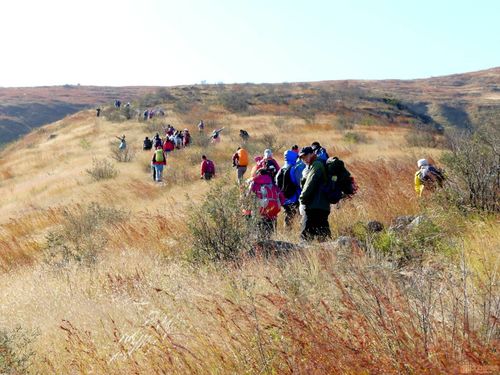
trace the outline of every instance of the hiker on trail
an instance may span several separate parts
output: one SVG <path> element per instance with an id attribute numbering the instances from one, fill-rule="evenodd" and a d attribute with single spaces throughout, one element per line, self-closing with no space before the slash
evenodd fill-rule
<path id="1" fill-rule="evenodd" d="M 248 132 L 245 130 L 241 129 L 239 133 L 240 139 L 241 137 L 244 142 L 248 141 L 249 137 L 250 137 Z"/>
<path id="2" fill-rule="evenodd" d="M 209 160 L 205 155 L 202 155 L 201 170 L 201 179 L 209 180 L 213 177 L 215 177 L 215 166 L 213 162 L 214 161 Z"/>
<path id="3" fill-rule="evenodd" d="M 171 138 L 173 140 L 176 149 L 180 149 L 183 145 L 183 136 L 181 132 L 177 130 Z"/>
<path id="4" fill-rule="evenodd" d="M 204 131 L 205 126 L 203 120 L 200 120 L 200 121 L 197 126 L 200 133 L 203 133 Z"/>
<path id="5" fill-rule="evenodd" d="M 118 108 L 119 109 L 121 105 L 121 101 L 117 99 L 116 99 L 114 103 L 115 108 Z"/>
<path id="6" fill-rule="evenodd" d="M 116 138 L 120 140 L 119 149 L 120 150 L 125 150 L 127 146 L 125 138 L 125 135 L 121 135 L 123 136 L 121 137 L 116 136 Z"/>
<path id="7" fill-rule="evenodd" d="M 101 108 L 99 107 L 97 108 L 96 109 L 96 117 L 100 117 Z"/>
<path id="8" fill-rule="evenodd" d="M 175 149 L 175 145 L 173 141 L 168 137 L 165 137 L 164 141 L 163 142 L 163 149 L 164 151 L 167 155 Z"/>
<path id="9" fill-rule="evenodd" d="M 183 133 L 182 134 L 182 143 L 183 147 L 188 147 L 191 142 L 191 136 L 188 129 L 184 129 Z"/>
<path id="10" fill-rule="evenodd" d="M 258 201 L 260 220 L 258 225 L 261 232 L 261 238 L 268 239 L 273 234 L 276 228 L 277 217 L 285 200 L 284 195 L 274 183 L 270 175 L 268 170 L 260 169 L 255 177 L 253 178 L 249 187 L 249 192 L 254 193 Z"/>
<path id="11" fill-rule="evenodd" d="M 165 133 L 166 135 L 170 137 L 174 135 L 175 131 L 175 129 L 172 125 L 168 124 L 166 130 L 164 127 Z"/>
<path id="12" fill-rule="evenodd" d="M 154 169 L 153 175 L 153 179 L 157 182 L 161 182 L 162 180 L 162 175 L 164 167 L 166 164 L 166 156 L 164 152 L 161 147 L 157 147 L 154 152 L 151 161 L 151 163 Z"/>
<path id="13" fill-rule="evenodd" d="M 143 142 L 143 150 L 151 150 L 153 146 L 153 142 L 146 136 Z"/>
<path id="14" fill-rule="evenodd" d="M 299 209 L 299 197 L 301 193 L 300 182 L 305 165 L 301 160 L 298 160 L 298 154 L 291 150 L 287 150 L 284 154 L 285 163 L 276 176 L 276 184 L 283 193 L 286 199 L 283 205 L 285 213 L 285 226 L 290 227 Z"/>
<path id="15" fill-rule="evenodd" d="M 210 137 L 212 143 L 219 143 L 221 139 L 220 134 L 224 128 L 224 127 L 219 129 L 213 130 L 213 131 Z"/>
<path id="16" fill-rule="evenodd" d="M 299 197 L 299 211 L 302 217 L 301 239 L 310 241 L 316 238 L 320 241 L 324 241 L 332 236 L 331 235 L 328 219 L 330 212 L 330 203 L 322 187 L 326 185 L 327 180 L 327 176 L 324 164 L 318 160 L 318 156 L 314 151 L 312 147 L 304 147 L 299 154 L 300 159 L 306 164 L 301 181 L 301 193 Z"/>
<path id="17" fill-rule="evenodd" d="M 154 110 L 150 110 L 149 113 L 149 119 L 152 119 L 154 117 L 155 113 L 155 112 Z"/>
<path id="18" fill-rule="evenodd" d="M 130 102 L 127 102 L 124 107 L 126 108 L 130 108 Z"/>
<path id="19" fill-rule="evenodd" d="M 318 159 L 323 162 L 327 162 L 326 161 L 329 157 L 329 156 L 325 148 L 322 147 L 319 142 L 316 141 L 312 143 L 311 146 Z"/>
<path id="20" fill-rule="evenodd" d="M 143 117 L 144 121 L 148 121 L 147 120 L 149 117 L 149 111 L 147 108 L 143 113 Z"/>
<path id="21" fill-rule="evenodd" d="M 237 170 L 237 178 L 239 185 L 243 181 L 243 177 L 247 169 L 248 165 L 248 154 L 247 150 L 241 147 L 238 147 L 236 152 L 237 153 L 233 154 L 232 161 L 233 165 Z"/>
<path id="22" fill-rule="evenodd" d="M 156 133 L 154 137 L 153 138 L 153 142 L 155 149 L 158 147 L 162 147 L 162 140 L 160 136 L 159 137 L 159 133 Z"/>
<path id="23" fill-rule="evenodd" d="M 280 168 L 279 164 L 277 162 L 273 157 L 272 151 L 270 149 L 266 149 L 264 152 L 264 156 L 262 160 L 260 161 L 258 165 L 258 169 L 264 169 L 268 170 L 274 182 L 274 179 Z"/>
<path id="24" fill-rule="evenodd" d="M 256 156 L 255 155 L 254 160 L 256 164 L 252 167 L 251 174 L 251 178 L 254 178 L 256 176 L 257 172 L 259 169 L 259 164 L 263 158 L 262 156 Z"/>
<path id="25" fill-rule="evenodd" d="M 430 163 L 425 159 L 420 159 L 417 163 L 419 170 L 415 174 L 415 190 L 418 196 L 421 197 L 424 191 L 431 191 L 435 190 L 437 186 L 442 187 L 443 182 L 445 178 L 442 171 Z"/>

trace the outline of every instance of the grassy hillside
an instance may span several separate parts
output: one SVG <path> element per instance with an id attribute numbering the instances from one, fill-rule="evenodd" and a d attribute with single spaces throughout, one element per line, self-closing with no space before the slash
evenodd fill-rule
<path id="1" fill-rule="evenodd" d="M 246 85 L 225 87 L 199 86 L 160 91 L 140 99 L 143 104 L 163 106 L 167 111 L 166 117 L 147 122 L 124 118 L 124 112 L 105 107 L 103 116 L 96 119 L 94 110 L 82 111 L 35 130 L 1 151 L 0 165 L 0 372 L 65 373 L 302 373 L 456 373 L 471 368 L 494 373 L 500 364 L 498 319 L 499 307 L 498 270 L 500 239 L 497 215 L 465 215 L 451 206 L 442 206 L 429 196 L 418 200 L 412 187 L 416 160 L 423 157 L 439 161 L 443 152 L 439 133 L 432 133 L 438 147 L 414 146 L 412 126 L 434 124 L 402 102 L 376 99 L 346 87 L 329 91 L 330 83 L 277 86 Z M 243 257 L 239 262 L 195 263 L 190 256 L 197 241 L 190 227 L 207 215 L 208 193 L 231 194 L 236 178 L 230 158 L 239 143 L 238 130 L 244 128 L 252 135 L 247 146 L 253 156 L 271 147 L 281 165 L 283 152 L 293 144 L 305 145 L 317 140 L 346 163 L 360 186 L 359 194 L 331 210 L 330 221 L 334 237 L 349 236 L 346 240 L 308 245 L 285 257 Z M 194 146 L 174 152 L 167 161 L 164 184 L 153 183 L 149 172 L 150 153 L 141 150 L 143 136 L 151 136 L 166 123 L 192 130 Z M 395 218 L 402 215 L 424 215 L 426 219 L 414 229 L 386 230 Z M 211 145 L 197 132 L 196 123 L 202 117 L 210 130 L 224 126 L 221 144 Z M 218 177 L 208 183 L 199 179 L 199 164 L 202 153 L 215 161 Z M 105 159 L 119 173 L 113 178 L 96 181 L 86 172 Z M 121 134 L 125 134 L 133 157 L 130 162 L 118 162 L 112 158 Z M 284 230 L 281 217 L 275 239 L 299 244 L 298 221 L 293 231 Z M 387 228 L 380 233 L 369 233 L 365 227 L 368 220 L 378 220 Z"/>
<path id="2" fill-rule="evenodd" d="M 101 105 L 108 105 L 118 97 L 123 103 L 134 102 L 134 116 L 151 106 L 162 102 L 177 103 L 177 111 L 188 112 L 194 105 L 209 102 L 214 103 L 226 101 L 231 109 L 236 111 L 255 110 L 255 104 L 268 106 L 259 110 L 275 113 L 290 113 L 312 121 L 313 113 L 322 112 L 332 114 L 340 112 L 347 114 L 347 122 L 380 122 L 380 117 L 384 117 L 387 123 L 401 123 L 401 116 L 405 117 L 411 125 L 423 121 L 432 125 L 466 128 L 488 121 L 498 121 L 500 94 L 500 67 L 488 70 L 419 80 L 397 80 L 363 81 L 359 80 L 329 81 L 310 83 L 245 85 L 198 85 L 163 88 L 155 87 L 103 87 L 71 85 L 29 88 L 0 88 L 0 144 L 9 142 L 37 127 L 59 120 L 84 108 L 94 108 Z M 238 91 L 238 96 L 232 100 L 227 97 Z"/>

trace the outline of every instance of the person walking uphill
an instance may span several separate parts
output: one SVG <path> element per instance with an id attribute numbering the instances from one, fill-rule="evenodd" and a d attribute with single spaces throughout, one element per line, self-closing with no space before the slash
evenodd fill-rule
<path id="1" fill-rule="evenodd" d="M 276 228 L 277 217 L 285 200 L 284 195 L 274 183 L 270 175 L 268 170 L 260 169 L 250 184 L 248 193 L 254 193 L 258 202 L 260 219 L 258 224 L 261 238 L 266 239 L 270 238 Z"/>
<path id="2" fill-rule="evenodd" d="M 121 135 L 123 136 L 121 137 L 116 136 L 116 138 L 120 140 L 120 143 L 118 148 L 122 151 L 126 149 L 127 147 L 126 141 L 125 139 L 125 135 Z"/>
<path id="3" fill-rule="evenodd" d="M 431 191 L 435 190 L 436 186 L 442 187 L 443 182 L 445 178 L 441 170 L 440 170 L 433 165 L 429 163 L 426 159 L 420 159 L 417 163 L 419 170 L 415 174 L 415 190 L 418 196 L 421 197 L 424 191 Z"/>
<path id="4" fill-rule="evenodd" d="M 237 170 L 237 178 L 239 185 L 243 181 L 243 177 L 246 172 L 248 165 L 249 159 L 247 150 L 239 146 L 236 152 L 233 156 L 232 159 L 233 165 Z"/>
<path id="5" fill-rule="evenodd" d="M 209 180 L 213 177 L 215 176 L 215 166 L 213 162 L 214 161 L 209 160 L 205 155 L 202 155 L 201 170 L 201 179 Z"/>
<path id="6" fill-rule="evenodd" d="M 285 163 L 276 176 L 276 184 L 283 193 L 286 199 L 283 205 L 285 212 L 285 227 L 291 227 L 293 220 L 298 213 L 299 205 L 299 197 L 301 192 L 300 187 L 300 182 L 305 165 L 302 161 L 297 162 L 298 157 L 298 153 L 292 149 L 285 151 L 284 156 Z"/>
<path id="7" fill-rule="evenodd" d="M 272 150 L 268 149 L 265 149 L 263 159 L 259 162 L 258 169 L 267 169 L 272 178 L 274 181 L 274 179 L 280 168 L 279 164 L 277 162 L 273 157 Z"/>
<path id="8" fill-rule="evenodd" d="M 162 175 L 164 167 L 166 164 L 166 156 L 161 146 L 157 146 L 155 150 L 152 157 L 151 164 L 154 169 L 153 179 L 157 182 L 161 182 L 162 180 Z"/>
<path id="9" fill-rule="evenodd" d="M 327 176 L 324 164 L 319 160 L 312 147 L 304 147 L 299 154 L 299 156 L 306 166 L 304 170 L 301 185 L 302 190 L 299 199 L 299 211 L 302 217 L 301 239 L 308 241 L 316 239 L 322 242 L 331 237 L 331 233 L 328 221 L 328 217 L 330 213 L 330 204 L 327 196 L 323 189 L 327 182 Z"/>

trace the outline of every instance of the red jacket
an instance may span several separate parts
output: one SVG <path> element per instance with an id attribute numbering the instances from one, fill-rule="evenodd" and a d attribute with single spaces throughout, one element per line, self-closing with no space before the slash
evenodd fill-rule
<path id="1" fill-rule="evenodd" d="M 165 152 L 169 152 L 174 150 L 175 146 L 173 142 L 169 139 L 168 138 L 164 141 L 163 145 L 163 149 Z"/>
<path id="2" fill-rule="evenodd" d="M 201 176 L 205 176 L 203 175 L 208 172 L 212 173 L 213 176 L 215 176 L 215 167 L 214 163 L 210 160 L 203 160 L 201 164 Z"/>

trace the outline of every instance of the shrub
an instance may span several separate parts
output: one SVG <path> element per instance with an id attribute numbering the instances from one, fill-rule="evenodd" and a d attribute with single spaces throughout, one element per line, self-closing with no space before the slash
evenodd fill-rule
<path id="1" fill-rule="evenodd" d="M 103 207 L 97 203 L 92 203 L 86 207 L 78 207 L 74 209 L 65 208 L 63 212 L 64 219 L 63 226 L 60 230 L 49 232 L 46 238 L 46 243 L 44 251 L 44 260 L 47 264 L 58 267 L 62 267 L 74 262 L 85 265 L 90 265 L 95 263 L 99 254 L 104 248 L 107 242 L 107 237 L 104 231 L 105 226 L 113 224 L 125 220 L 126 216 L 125 212 L 112 208 Z"/>
<path id="2" fill-rule="evenodd" d="M 354 122 L 350 120 L 343 116 L 338 116 L 335 121 L 333 125 L 333 127 L 337 130 L 343 131 L 344 130 L 352 130 L 354 127 Z"/>
<path id="3" fill-rule="evenodd" d="M 343 137 L 346 142 L 358 144 L 356 143 L 366 143 L 368 140 L 366 136 L 364 134 L 356 132 L 346 132 Z"/>
<path id="4" fill-rule="evenodd" d="M 304 105 L 295 105 L 291 106 L 291 110 L 294 115 L 302 119 L 307 123 L 305 124 L 310 124 L 314 123 L 316 116 L 316 110 L 315 110 L 311 108 L 307 105 L 303 104 Z"/>
<path id="5" fill-rule="evenodd" d="M 494 127 L 480 129 L 474 133 L 459 132 L 449 135 L 449 144 L 452 150 L 444 155 L 442 160 L 447 167 L 447 188 L 445 192 L 446 198 L 459 206 L 467 206 L 474 209 L 493 212 L 500 212 L 500 131 Z"/>
<path id="6" fill-rule="evenodd" d="M 112 145 L 111 150 L 111 154 L 112 158 L 119 162 L 131 162 L 135 157 L 135 150 L 129 147 L 127 147 L 124 149 L 120 149 Z"/>
<path id="7" fill-rule="evenodd" d="M 93 158 L 92 166 L 90 169 L 86 169 L 86 173 L 90 175 L 95 181 L 99 181 L 105 179 L 110 179 L 116 177 L 118 173 L 113 164 L 106 159 L 100 160 L 96 158 Z"/>
<path id="8" fill-rule="evenodd" d="M 153 119 L 149 119 L 151 120 L 147 120 L 147 121 L 144 128 L 148 134 L 154 134 L 159 133 L 160 135 L 164 133 L 163 126 L 161 120 Z"/>
<path id="9" fill-rule="evenodd" d="M 249 251 L 254 241 L 257 237 L 256 228 L 256 219 L 252 217 L 248 218 L 243 215 L 243 207 L 251 205 L 251 201 L 242 197 L 237 186 L 224 186 L 220 184 L 212 188 L 207 195 L 205 202 L 199 207 L 191 207 L 191 215 L 187 225 L 191 233 L 192 247 L 189 258 L 194 261 L 217 261 L 236 260 L 243 254 Z"/>
<path id="10" fill-rule="evenodd" d="M 30 347 L 32 343 L 38 335 L 38 333 L 34 331 L 28 331 L 17 326 L 14 330 L 0 330 L 0 374 L 22 374 L 27 373 L 32 361 L 34 354 Z"/>
<path id="11" fill-rule="evenodd" d="M 177 100 L 174 104 L 174 111 L 181 114 L 185 114 L 191 112 L 194 107 L 195 103 L 189 101 L 184 99 L 180 100 Z"/>
<path id="12" fill-rule="evenodd" d="M 429 125 L 419 124 L 414 126 L 410 132 L 405 136 L 408 146 L 413 147 L 426 147 L 435 148 L 443 145 L 441 138 L 442 138 L 438 133 L 435 127 Z"/>
<path id="13" fill-rule="evenodd" d="M 225 92 L 220 95 L 219 99 L 221 104 L 223 105 L 226 110 L 236 113 L 246 112 L 249 108 L 250 94 L 243 92 Z"/>

